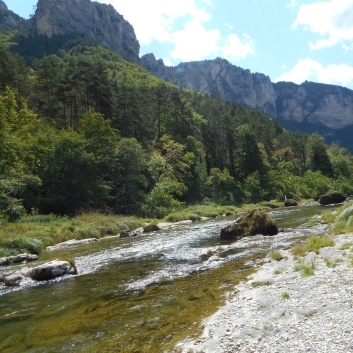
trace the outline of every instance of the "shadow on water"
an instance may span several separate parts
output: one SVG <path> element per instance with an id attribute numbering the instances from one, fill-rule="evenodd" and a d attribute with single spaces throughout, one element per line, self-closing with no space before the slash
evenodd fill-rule
<path id="1" fill-rule="evenodd" d="M 274 237 L 255 236 L 233 243 L 219 243 L 219 230 L 233 220 L 229 218 L 180 227 L 175 227 L 160 233 L 131 239 L 110 239 L 69 249 L 43 254 L 41 261 L 68 256 L 75 257 L 81 275 L 40 286 L 6 294 L 0 297 L 0 352 L 7 352 L 157 352 L 170 351 L 177 342 L 187 335 L 198 334 L 199 321 L 215 312 L 224 302 L 226 294 L 233 290 L 234 286 L 253 272 L 257 263 L 273 248 L 285 247 L 298 240 L 316 232 L 321 233 L 324 228 L 302 228 L 285 231 Z M 299 226 L 310 217 L 324 211 L 321 206 L 309 205 L 290 209 L 274 211 L 272 215 L 281 228 L 293 228 Z"/>

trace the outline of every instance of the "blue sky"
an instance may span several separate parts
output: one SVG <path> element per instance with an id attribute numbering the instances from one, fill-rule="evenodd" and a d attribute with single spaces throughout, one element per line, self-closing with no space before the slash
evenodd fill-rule
<path id="1" fill-rule="evenodd" d="M 317 82 L 336 84 L 353 89 L 353 0 L 173 0 L 101 0 L 101 2 L 110 3 L 133 25 L 141 46 L 140 55 L 152 52 L 169 65 L 176 65 L 180 62 L 224 57 L 237 66 L 268 75 L 272 81 L 284 80 L 300 83 L 306 80 Z M 26 18 L 32 12 L 37 0 L 4 0 L 11 10 Z"/>

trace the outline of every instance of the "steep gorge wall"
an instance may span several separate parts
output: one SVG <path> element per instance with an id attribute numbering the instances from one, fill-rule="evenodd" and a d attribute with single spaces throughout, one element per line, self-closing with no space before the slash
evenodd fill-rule
<path id="1" fill-rule="evenodd" d="M 223 100 L 233 100 L 238 103 L 261 111 L 270 117 L 274 117 L 280 121 L 292 121 L 298 123 L 320 124 L 331 129 L 340 129 L 353 124 L 353 91 L 339 86 L 307 82 L 300 85 L 289 82 L 272 83 L 269 77 L 259 73 L 253 74 L 249 71 L 233 65 L 224 59 L 208 60 L 196 62 L 182 63 L 175 67 L 166 67 L 162 60 L 156 60 L 153 54 L 148 54 L 142 57 L 142 65 L 152 73 L 159 77 L 182 87 L 198 91 L 202 93 L 220 95 Z"/>
<path id="2" fill-rule="evenodd" d="M 37 9 L 34 16 L 38 35 L 46 35 L 50 38 L 54 35 L 62 35 L 76 33 L 84 35 L 94 39 L 100 43 L 119 53 L 128 60 L 134 62 L 139 61 L 139 51 L 140 47 L 133 28 L 112 6 L 88 0 L 38 0 Z"/>

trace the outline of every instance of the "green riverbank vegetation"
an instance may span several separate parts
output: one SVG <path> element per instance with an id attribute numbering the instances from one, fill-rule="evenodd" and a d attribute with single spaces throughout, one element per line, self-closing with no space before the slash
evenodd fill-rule
<path id="1" fill-rule="evenodd" d="M 7 32 L 1 36 L 0 51 L 0 242 L 2 249 L 21 249 L 36 253 L 43 246 L 72 237 L 101 237 L 132 227 L 117 225 L 133 218 L 136 226 L 142 223 L 141 219 L 161 219 L 172 222 L 187 219 L 194 221 L 238 212 L 239 208 L 256 203 L 273 209 L 283 202 L 285 197 L 298 200 L 315 199 L 330 191 L 339 191 L 347 195 L 353 194 L 352 172 L 353 168 L 353 156 L 337 144 L 327 146 L 319 134 L 308 135 L 286 131 L 280 124 L 258 111 L 246 108 L 230 101 L 221 101 L 220 97 L 205 95 L 176 87 L 153 76 L 138 65 L 125 61 L 121 56 L 87 39 L 79 37 L 56 37 L 43 43 L 39 38 L 13 32 Z M 77 220 L 84 215 L 109 215 L 106 221 L 95 221 L 86 216 L 86 225 Z M 40 219 L 51 219 L 47 223 L 53 230 L 38 231 L 33 228 L 35 224 L 41 224 Z M 71 226 L 76 220 L 81 225 Z M 29 237 L 29 243 L 20 237 Z"/>

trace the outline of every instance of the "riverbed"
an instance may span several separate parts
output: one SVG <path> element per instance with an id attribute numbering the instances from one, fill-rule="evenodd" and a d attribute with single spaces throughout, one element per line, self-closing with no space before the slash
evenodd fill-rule
<path id="1" fill-rule="evenodd" d="M 284 249 L 312 234 L 324 234 L 327 226 L 319 224 L 314 227 L 302 226 L 309 218 L 331 209 L 314 204 L 287 209 L 281 209 L 270 212 L 282 231 L 275 237 L 254 236 L 235 243 L 219 242 L 219 230 L 231 223 L 236 217 L 228 217 L 183 225 L 172 226 L 160 232 L 133 238 L 112 238 L 61 250 L 43 253 L 38 262 L 44 262 L 52 259 L 75 258 L 79 276 L 70 276 L 34 286 L 17 289 L 8 289 L 0 291 L 0 352 L 168 352 L 182 339 L 189 335 L 200 335 L 200 321 L 213 314 L 224 302 L 227 296 L 239 282 L 253 273 L 271 249 Z"/>

